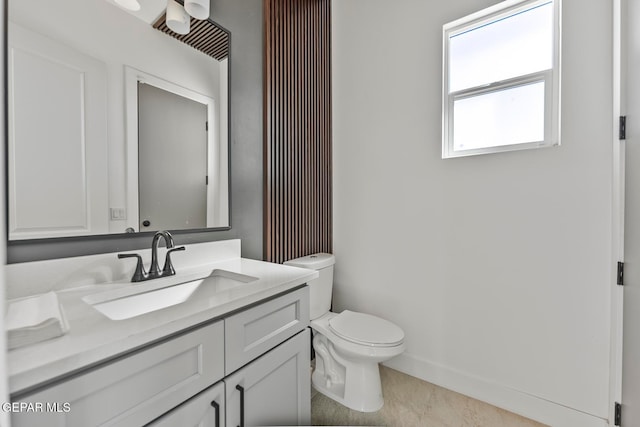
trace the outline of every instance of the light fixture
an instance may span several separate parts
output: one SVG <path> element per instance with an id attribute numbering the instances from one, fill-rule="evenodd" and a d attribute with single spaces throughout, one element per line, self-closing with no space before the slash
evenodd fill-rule
<path id="1" fill-rule="evenodd" d="M 201 20 L 208 19 L 210 11 L 210 0 L 184 0 L 184 7 L 188 14 L 196 19 Z"/>
<path id="2" fill-rule="evenodd" d="M 142 8 L 137 0 L 114 0 L 116 4 L 125 9 L 132 11 L 138 11 Z"/>
<path id="3" fill-rule="evenodd" d="M 190 27 L 190 18 L 183 6 L 178 3 L 174 0 L 168 0 L 167 4 L 166 19 L 166 25 L 174 32 L 180 34 L 185 34 L 189 33 Z"/>

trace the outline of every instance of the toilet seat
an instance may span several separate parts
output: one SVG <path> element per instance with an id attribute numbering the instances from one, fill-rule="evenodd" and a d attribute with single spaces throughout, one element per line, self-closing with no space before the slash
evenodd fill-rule
<path id="1" fill-rule="evenodd" d="M 328 321 L 329 329 L 339 337 L 354 343 L 377 347 L 393 347 L 402 343 L 404 339 L 404 332 L 396 325 L 388 321 L 372 315 L 345 310 Z"/>

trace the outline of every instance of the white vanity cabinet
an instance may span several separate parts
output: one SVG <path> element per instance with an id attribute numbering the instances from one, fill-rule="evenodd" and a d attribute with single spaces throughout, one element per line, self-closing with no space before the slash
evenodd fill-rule
<path id="1" fill-rule="evenodd" d="M 231 314 L 210 324 L 187 331 L 178 336 L 64 379 L 56 384 L 27 395 L 18 395 L 13 401 L 44 405 L 41 411 L 17 412 L 12 414 L 12 427 L 67 426 L 140 426 L 148 424 L 155 426 L 193 426 L 308 425 L 310 413 L 310 376 L 309 371 L 310 333 L 307 327 L 309 322 L 309 292 L 306 286 Z M 57 412 L 53 410 L 55 403 L 60 408 Z"/>

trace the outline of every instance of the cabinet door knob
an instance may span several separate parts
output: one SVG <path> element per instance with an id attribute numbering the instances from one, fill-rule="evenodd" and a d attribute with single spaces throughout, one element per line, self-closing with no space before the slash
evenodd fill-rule
<path id="1" fill-rule="evenodd" d="M 211 406 L 215 408 L 216 414 L 215 423 L 215 427 L 220 427 L 220 407 L 218 403 L 215 400 L 211 402 Z"/>
<path id="2" fill-rule="evenodd" d="M 236 389 L 240 392 L 240 425 L 237 427 L 244 427 L 244 389 L 241 385 L 236 385 Z"/>

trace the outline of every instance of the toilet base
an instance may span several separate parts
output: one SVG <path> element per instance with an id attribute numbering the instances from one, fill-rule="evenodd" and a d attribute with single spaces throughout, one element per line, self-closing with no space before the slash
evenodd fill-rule
<path id="1" fill-rule="evenodd" d="M 348 408 L 362 412 L 374 412 L 379 410 L 383 407 L 384 401 L 382 394 L 378 364 L 375 364 L 375 374 L 371 372 L 367 373 L 367 388 L 362 387 L 357 390 L 351 389 L 345 390 L 345 383 L 331 383 L 327 384 L 326 377 L 316 369 L 312 375 L 312 384 L 314 389 Z"/>
<path id="2" fill-rule="evenodd" d="M 335 348 L 326 338 L 318 334 L 314 339 L 314 348 L 316 352 L 316 366 L 312 374 L 312 383 L 314 388 L 321 393 L 349 408 L 362 412 L 374 412 L 380 410 L 384 403 L 382 392 L 378 361 L 349 360 L 336 353 Z"/>

